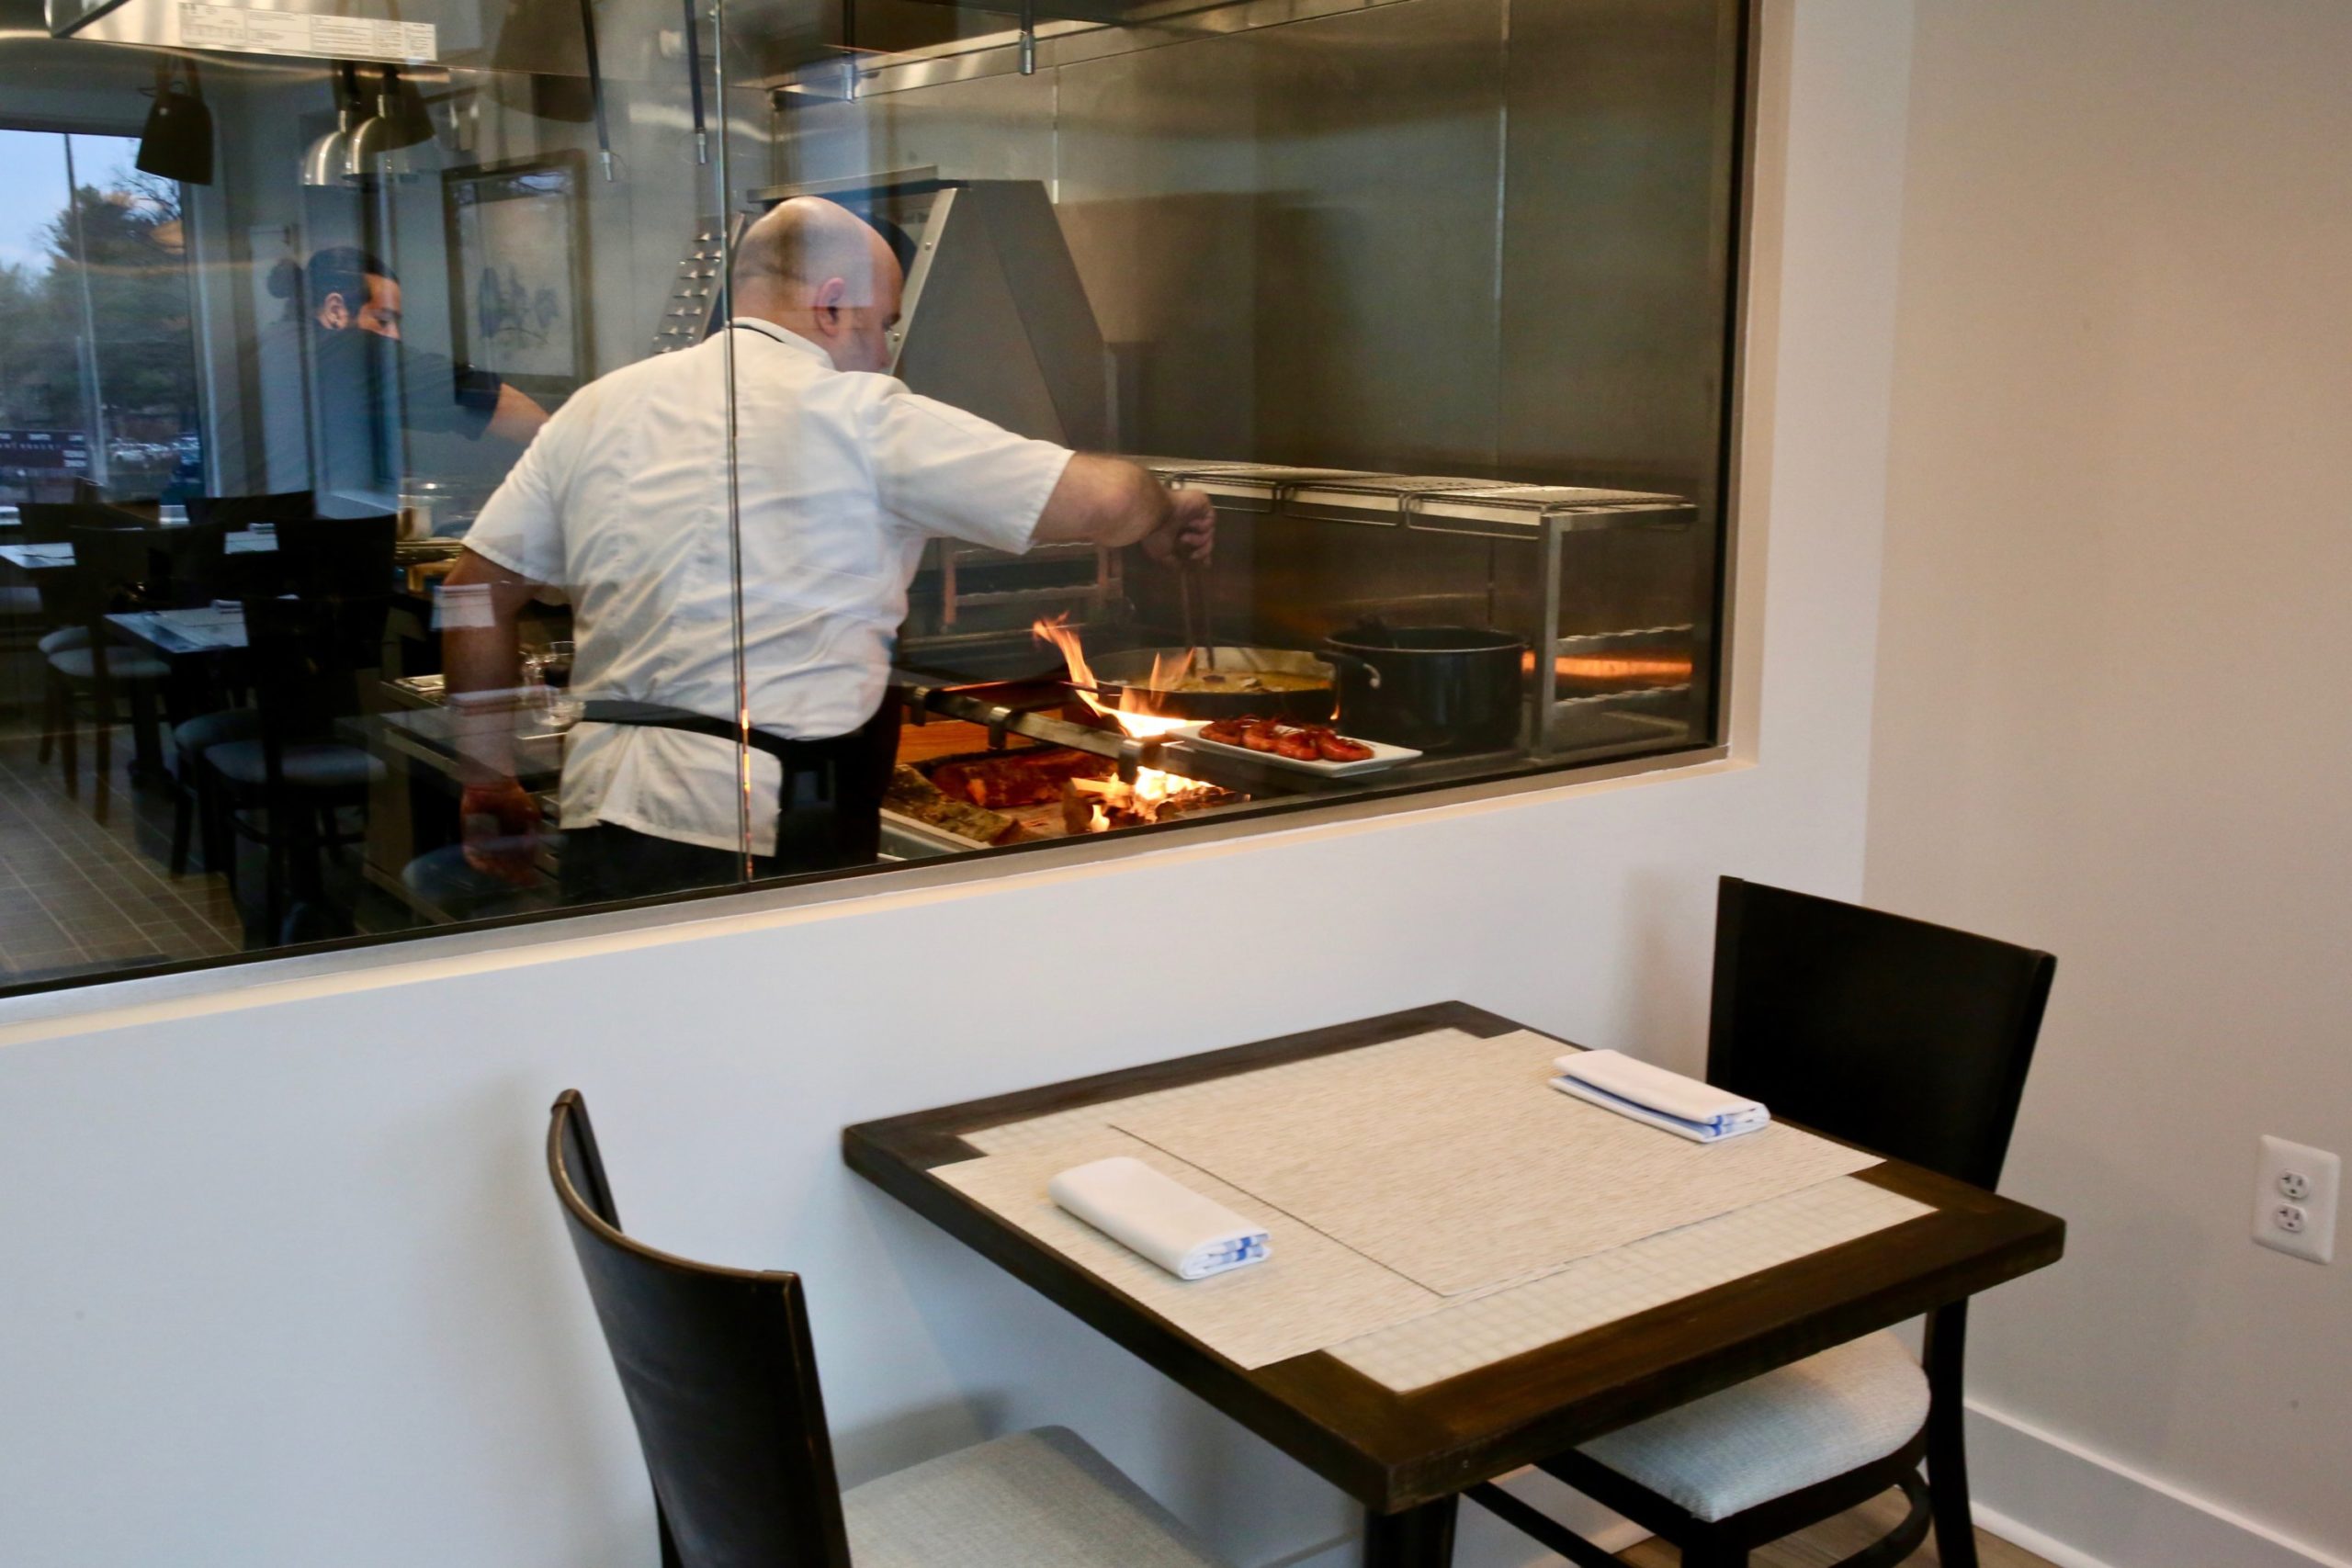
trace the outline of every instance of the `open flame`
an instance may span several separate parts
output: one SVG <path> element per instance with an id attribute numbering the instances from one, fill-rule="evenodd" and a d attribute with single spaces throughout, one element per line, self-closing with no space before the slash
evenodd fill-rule
<path id="1" fill-rule="evenodd" d="M 1069 626 L 1067 615 L 1039 620 L 1033 624 L 1033 636 L 1054 646 L 1065 658 L 1072 683 L 1080 698 L 1097 714 L 1114 720 L 1129 735 L 1142 739 L 1166 736 L 1182 726 L 1182 718 L 1151 713 L 1148 697 L 1132 685 L 1123 686 L 1118 708 L 1110 707 L 1099 699 L 1099 682 L 1084 655 L 1080 636 Z M 1189 649 L 1180 657 L 1156 655 L 1147 685 L 1150 691 L 1168 691 L 1177 688 L 1190 672 L 1192 655 Z"/>
<path id="2" fill-rule="evenodd" d="M 1143 768 L 1132 785 L 1118 778 L 1071 780 L 1069 786 L 1080 806 L 1094 796 L 1082 830 L 1092 833 L 1108 831 L 1114 824 L 1114 812 L 1155 823 L 1163 810 L 1178 809 L 1217 793 L 1215 786 L 1158 769 Z M 1083 653 L 1080 638 L 1062 616 L 1035 622 L 1032 635 L 1053 645 L 1064 656 L 1076 694 L 1094 712 L 1115 722 L 1130 738 L 1155 739 L 1173 733 L 1186 722 L 1183 718 L 1152 713 L 1148 695 L 1133 685 L 1123 686 L 1117 708 L 1100 700 L 1099 683 Z M 1149 691 L 1171 691 L 1188 675 L 1193 659 L 1189 651 L 1181 657 L 1156 656 L 1148 685 Z"/>

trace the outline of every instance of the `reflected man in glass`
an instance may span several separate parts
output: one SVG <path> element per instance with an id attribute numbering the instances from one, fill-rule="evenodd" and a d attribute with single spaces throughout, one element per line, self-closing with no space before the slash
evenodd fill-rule
<path id="1" fill-rule="evenodd" d="M 733 320 L 695 348 L 642 361 L 589 384 L 556 415 L 480 515 L 444 596 L 446 662 L 454 702 L 517 684 L 519 614 L 546 587 L 561 588 L 573 604 L 574 689 L 586 713 L 567 738 L 561 778 L 561 879 L 567 902 L 599 902 L 873 862 L 881 798 L 895 756 L 899 713 L 887 690 L 896 633 L 925 543 L 942 536 L 1017 554 L 1047 542 L 1085 542 L 1205 559 L 1213 543 L 1214 510 L 1199 491 L 1168 490 L 1137 466 L 1020 436 L 910 389 L 885 372 L 903 282 L 899 261 L 876 229 L 835 203 L 803 197 L 779 205 L 747 231 L 735 261 Z M 464 793 L 469 859 L 478 870 L 525 879 L 537 809 L 488 730 L 471 747 L 478 773 Z M 728 481 L 729 350 L 738 467 L 732 513 Z M 739 710 L 752 726 L 748 756 L 737 745 Z M 736 611 L 740 557 L 741 684 L 739 696 Z"/>
<path id="2" fill-rule="evenodd" d="M 408 432 L 447 432 L 476 440 L 487 434 L 520 445 L 528 443 L 548 417 L 537 401 L 492 373 L 410 345 L 403 338 L 401 285 L 390 267 L 373 254 L 354 246 L 336 246 L 314 253 L 301 275 L 300 286 L 308 314 L 307 344 L 313 410 L 314 484 L 323 512 L 394 512 L 406 469 L 404 437 Z"/>

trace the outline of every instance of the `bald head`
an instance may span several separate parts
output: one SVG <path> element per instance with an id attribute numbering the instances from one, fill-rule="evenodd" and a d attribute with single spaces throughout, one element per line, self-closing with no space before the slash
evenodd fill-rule
<path id="1" fill-rule="evenodd" d="M 825 347 L 839 369 L 880 371 L 889 365 L 886 331 L 898 316 L 902 282 L 899 262 L 881 234 L 848 209 L 820 197 L 799 197 L 780 204 L 750 226 L 739 244 L 733 276 L 736 314 L 772 321 Z"/>

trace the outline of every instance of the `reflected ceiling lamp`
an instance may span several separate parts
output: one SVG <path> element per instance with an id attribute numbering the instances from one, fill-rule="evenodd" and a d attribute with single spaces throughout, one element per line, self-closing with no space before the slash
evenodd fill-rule
<path id="1" fill-rule="evenodd" d="M 195 62 L 186 61 L 187 84 L 185 91 L 172 81 L 173 55 L 164 54 L 158 57 L 153 104 L 146 119 L 135 162 L 138 170 L 185 184 L 210 185 L 214 173 L 213 120 L 202 98 Z"/>
<path id="2" fill-rule="evenodd" d="M 334 80 L 337 118 L 336 127 L 317 138 L 305 151 L 300 166 L 300 183 L 306 186 L 318 187 L 342 185 L 349 178 L 351 138 L 360 113 L 356 67 L 347 62 L 341 65 Z"/>
<path id="3" fill-rule="evenodd" d="M 396 65 L 383 65 L 375 112 L 350 133 L 347 164 L 350 177 L 357 180 L 373 175 L 392 178 L 409 177 L 439 162 L 433 121 L 416 85 L 401 77 Z"/>

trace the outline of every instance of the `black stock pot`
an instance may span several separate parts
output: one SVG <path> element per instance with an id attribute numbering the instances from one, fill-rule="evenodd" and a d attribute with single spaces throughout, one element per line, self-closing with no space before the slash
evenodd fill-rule
<path id="1" fill-rule="evenodd" d="M 1374 620 L 1348 628 L 1327 639 L 1326 647 L 1334 654 L 1339 693 L 1338 728 L 1342 734 L 1434 752 L 1498 750 L 1515 745 L 1521 733 L 1525 642 L 1498 630 L 1458 626 L 1390 627 Z"/>

